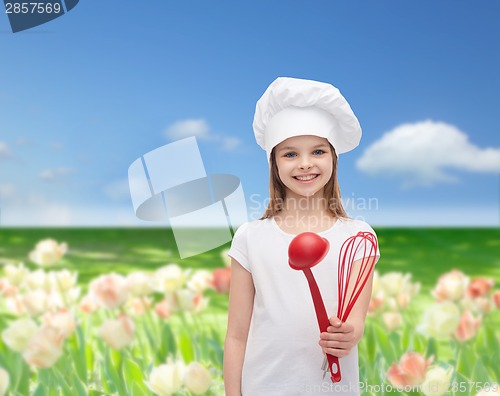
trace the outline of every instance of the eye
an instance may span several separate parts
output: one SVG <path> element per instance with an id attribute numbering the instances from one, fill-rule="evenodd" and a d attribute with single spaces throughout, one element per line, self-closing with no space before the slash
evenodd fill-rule
<path id="1" fill-rule="evenodd" d="M 321 155 L 327 153 L 323 150 L 320 149 L 316 150 L 312 153 L 316 155 Z"/>
<path id="2" fill-rule="evenodd" d="M 287 158 L 292 158 L 297 155 L 295 154 L 297 153 L 292 152 L 289 152 L 285 154 L 284 157 Z"/>

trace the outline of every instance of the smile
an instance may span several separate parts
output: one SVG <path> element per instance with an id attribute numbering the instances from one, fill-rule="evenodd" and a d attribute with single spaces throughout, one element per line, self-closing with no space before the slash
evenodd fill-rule
<path id="1" fill-rule="evenodd" d="M 302 182 L 307 182 L 311 181 L 319 176 L 318 174 L 310 174 L 312 175 L 297 176 L 293 176 L 293 178 Z"/>

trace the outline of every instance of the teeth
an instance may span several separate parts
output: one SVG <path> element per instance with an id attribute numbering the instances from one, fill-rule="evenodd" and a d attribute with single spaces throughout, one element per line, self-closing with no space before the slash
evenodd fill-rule
<path id="1" fill-rule="evenodd" d="M 307 176 L 296 176 L 297 179 L 302 181 L 306 181 L 311 180 L 317 177 L 317 175 L 311 175 Z"/>

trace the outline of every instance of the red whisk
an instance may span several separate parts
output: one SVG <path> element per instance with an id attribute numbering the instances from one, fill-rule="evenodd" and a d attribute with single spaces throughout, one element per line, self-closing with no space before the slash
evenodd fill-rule
<path id="1" fill-rule="evenodd" d="M 337 316 L 342 322 L 346 321 L 362 290 L 366 284 L 375 262 L 369 259 L 377 254 L 377 241 L 375 235 L 369 232 L 360 232 L 345 241 L 340 249 L 338 268 L 338 303 Z M 320 332 L 326 332 L 329 325 L 328 316 L 320 292 L 310 268 L 319 263 L 326 255 L 329 249 L 328 241 L 313 233 L 308 232 L 297 235 L 291 242 L 288 250 L 289 258 L 289 265 L 296 270 L 303 270 L 308 281 L 317 317 Z M 341 375 L 338 357 L 326 354 L 332 382 L 341 382 Z M 357 273 L 353 284 L 351 280 L 353 265 L 356 256 L 361 257 L 359 268 L 355 269 Z"/>

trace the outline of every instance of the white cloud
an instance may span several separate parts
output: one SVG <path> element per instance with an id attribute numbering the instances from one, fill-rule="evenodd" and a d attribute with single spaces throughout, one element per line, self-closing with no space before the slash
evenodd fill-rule
<path id="1" fill-rule="evenodd" d="M 193 136 L 203 140 L 216 142 L 222 150 L 229 151 L 233 150 L 241 144 L 241 140 L 235 137 L 229 136 L 225 136 L 213 133 L 207 121 L 203 119 L 187 119 L 178 121 L 167 127 L 164 134 L 168 139 L 177 140 Z"/>
<path id="2" fill-rule="evenodd" d="M 203 139 L 209 138 L 209 133 L 210 129 L 206 120 L 202 119 L 187 119 L 178 121 L 171 125 L 166 128 L 165 134 L 168 138 L 176 140 L 185 138 L 193 136 Z"/>
<path id="3" fill-rule="evenodd" d="M 454 182 L 458 179 L 448 171 L 452 169 L 474 172 L 493 173 L 500 173 L 500 148 L 480 148 L 470 142 L 467 135 L 454 126 L 446 123 L 428 120 L 412 124 L 403 124 L 384 134 L 381 139 L 375 142 L 365 150 L 362 156 L 357 162 L 357 167 L 364 172 L 375 175 L 382 174 L 397 176 L 404 178 L 404 186 L 422 185 L 429 186 L 439 182 Z"/>
<path id="4" fill-rule="evenodd" d="M 63 144 L 59 142 L 52 142 L 50 145 L 53 150 L 56 151 L 61 150 L 63 148 Z"/>
<path id="5" fill-rule="evenodd" d="M 19 146 L 29 146 L 33 144 L 33 143 L 29 138 L 23 137 L 19 137 L 21 138 L 16 139 L 15 144 Z"/>
<path id="6" fill-rule="evenodd" d="M 241 140 L 237 138 L 233 137 L 225 137 L 223 138 L 222 139 L 222 146 L 221 148 L 226 151 L 230 151 L 236 148 L 241 144 Z"/>
<path id="7" fill-rule="evenodd" d="M 3 159 L 11 157 L 10 151 L 6 143 L 1 141 L 0 142 L 0 159 Z"/>
<path id="8" fill-rule="evenodd" d="M 40 177 L 44 180 L 49 182 L 53 182 L 60 181 L 65 177 L 75 172 L 74 171 L 73 169 L 64 167 L 59 167 L 61 168 L 57 168 L 49 169 L 45 170 L 40 173 Z"/>

